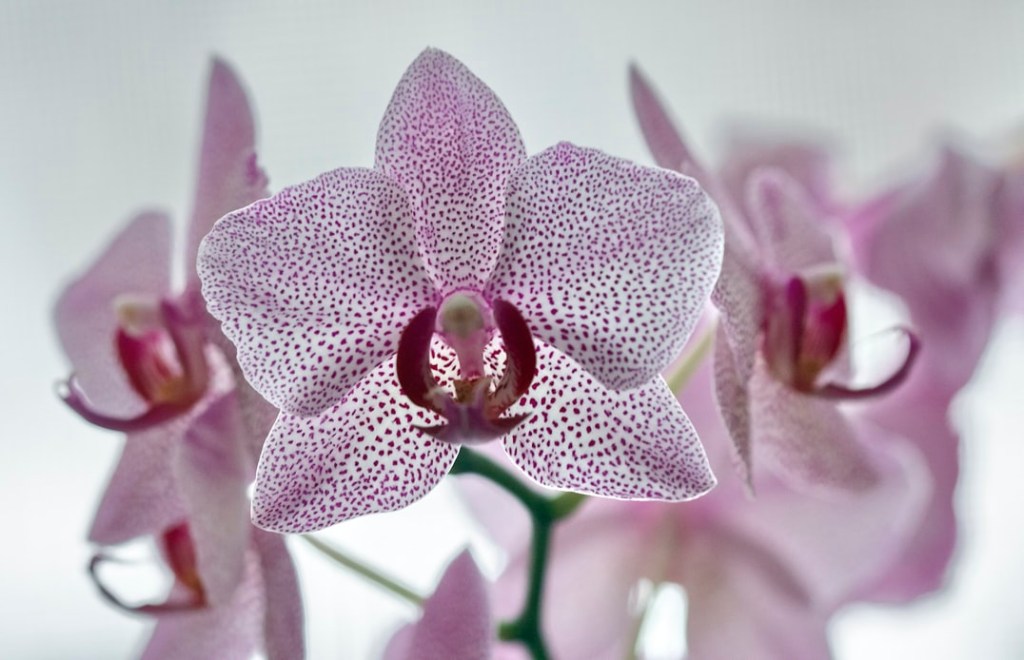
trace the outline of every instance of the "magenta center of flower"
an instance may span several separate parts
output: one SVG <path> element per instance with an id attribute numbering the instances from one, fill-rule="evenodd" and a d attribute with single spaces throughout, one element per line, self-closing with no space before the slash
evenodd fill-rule
<path id="1" fill-rule="evenodd" d="M 502 416 L 526 392 L 536 373 L 536 355 L 530 330 L 519 312 L 511 303 L 498 299 L 489 306 L 476 291 L 458 291 L 446 297 L 439 309 L 430 306 L 417 314 L 403 330 L 397 354 L 396 371 L 403 393 L 416 405 L 441 415 L 445 420 L 445 424 L 417 428 L 438 439 L 458 443 L 485 442 L 506 434 L 529 416 L 525 414 Z M 452 380 L 451 391 L 440 385 L 434 375 L 430 360 L 430 347 L 435 333 L 455 351 L 459 366 L 459 377 Z M 496 330 L 501 335 L 507 362 L 500 378 L 486 372 L 484 350 Z"/>
<path id="2" fill-rule="evenodd" d="M 132 388 L 146 401 L 153 406 L 168 405 L 189 405 L 202 395 L 208 380 L 208 370 L 203 353 L 202 335 L 194 327 L 195 321 L 185 318 L 183 312 L 171 303 L 149 298 L 126 297 L 114 302 L 119 323 L 115 338 L 118 355 Z"/>
<path id="3" fill-rule="evenodd" d="M 775 377 L 799 391 L 808 392 L 815 390 L 819 376 L 836 359 L 846 338 L 847 320 L 846 306 L 841 273 L 833 269 L 820 269 L 793 276 L 781 283 L 776 282 L 768 286 L 763 348 L 767 364 Z"/>
<path id="4" fill-rule="evenodd" d="M 117 417 L 94 409 L 80 389 L 74 376 L 69 379 L 61 396 L 68 405 L 87 421 L 101 427 L 121 431 L 136 431 L 162 423 L 188 410 L 205 392 L 209 379 L 209 371 L 204 350 L 205 332 L 202 320 L 196 311 L 172 301 L 148 297 L 122 296 L 115 303 L 118 325 L 113 338 L 117 356 L 131 387 L 149 406 L 142 414 L 129 418 Z"/>

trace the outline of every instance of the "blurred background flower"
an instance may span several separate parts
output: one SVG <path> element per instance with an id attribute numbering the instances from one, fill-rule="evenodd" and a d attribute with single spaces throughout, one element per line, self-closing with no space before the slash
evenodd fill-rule
<path id="1" fill-rule="evenodd" d="M 0 5 L 0 216 L 4 322 L 0 353 L 5 452 L 0 468 L 0 521 L 5 535 L 0 562 L 0 656 L 23 658 L 105 658 L 130 656 L 145 639 L 143 625 L 102 603 L 84 571 L 91 551 L 84 538 L 102 487 L 121 448 L 118 435 L 84 426 L 58 402 L 51 385 L 67 372 L 48 318 L 57 293 L 137 210 L 157 206 L 182 219 L 190 210 L 209 56 L 217 52 L 232 63 L 246 82 L 257 113 L 261 160 L 273 190 L 311 178 L 342 163 L 372 165 L 376 124 L 406 66 L 428 44 L 447 49 L 490 84 L 515 117 L 530 153 L 564 138 L 651 164 L 630 107 L 626 71 L 633 59 L 655 80 L 700 153 L 715 157 L 740 126 L 823 141 L 837 149 L 836 184 L 848 195 L 883 191 L 933 167 L 940 138 L 1003 159 L 1021 150 L 1008 136 L 1024 119 L 1024 5 L 1010 0 L 837 4 L 798 0 L 776 3 L 635 2 L 628 7 L 585 2 L 458 3 L 91 2 L 8 0 Z M 1024 456 L 1019 429 L 1024 428 L 1024 320 L 1002 320 L 971 384 L 955 401 L 955 421 L 963 433 L 963 470 L 956 500 L 963 534 L 947 590 L 905 609 L 858 606 L 837 617 L 831 629 L 838 658 L 1015 658 L 1024 652 L 1024 635 L 1013 613 L 1024 611 L 1024 529 L 1016 521 L 1017 504 L 1024 496 L 1018 472 Z M 431 593 L 447 561 L 469 540 L 479 549 L 484 573 L 493 576 L 502 561 L 445 488 L 405 511 L 347 523 L 327 533 L 339 545 L 388 567 L 423 593 Z M 307 605 L 311 658 L 365 657 L 379 654 L 400 621 L 416 618 L 412 609 L 292 542 Z M 858 335 L 889 325 L 905 312 L 879 294 L 868 308 L 853 311 Z"/>

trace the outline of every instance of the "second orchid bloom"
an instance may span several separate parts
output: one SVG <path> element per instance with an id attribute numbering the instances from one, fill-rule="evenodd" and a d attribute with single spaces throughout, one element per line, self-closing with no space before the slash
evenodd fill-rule
<path id="1" fill-rule="evenodd" d="M 517 128 L 496 95 L 452 56 L 432 48 L 419 56 L 400 81 L 379 129 L 375 169 L 340 168 L 224 217 L 201 244 L 198 267 L 209 309 L 237 348 L 239 364 L 252 386 L 282 411 L 262 454 L 254 501 L 254 519 L 259 526 L 282 532 L 312 531 L 359 515 L 402 508 L 429 492 L 448 472 L 462 444 L 501 438 L 512 461 L 543 485 L 620 498 L 682 500 L 705 493 L 715 482 L 692 426 L 659 376 L 687 340 L 720 272 L 724 236 L 717 209 L 693 179 L 563 143 L 528 159 Z"/>

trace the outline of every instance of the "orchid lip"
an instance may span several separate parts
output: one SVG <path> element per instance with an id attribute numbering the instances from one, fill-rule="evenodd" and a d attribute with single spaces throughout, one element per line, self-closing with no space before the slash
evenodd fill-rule
<path id="1" fill-rule="evenodd" d="M 512 304 L 500 299 L 493 301 L 491 309 L 478 315 L 461 308 L 471 299 L 457 300 L 458 309 L 442 321 L 447 323 L 442 336 L 457 334 L 456 339 L 469 339 L 457 353 L 463 378 L 454 381 L 455 395 L 449 393 L 437 383 L 430 366 L 430 344 L 436 329 L 438 310 L 432 306 L 420 311 L 403 330 L 397 353 L 396 370 L 401 389 L 413 404 L 441 415 L 446 420 L 445 424 L 427 427 L 413 426 L 434 438 L 455 443 L 486 442 L 505 435 L 527 418 L 530 414 L 520 414 L 502 417 L 503 413 L 527 391 L 536 373 L 536 353 L 527 323 Z M 504 372 L 495 385 L 491 376 L 482 375 L 484 345 L 477 335 L 486 331 L 486 318 L 491 315 L 504 343 L 507 360 Z M 452 318 L 457 318 L 462 332 L 451 332 Z M 469 370 L 464 367 L 467 360 L 476 366 Z"/>
<path id="2" fill-rule="evenodd" d="M 99 576 L 99 566 L 105 562 L 124 563 L 133 563 L 102 553 L 97 553 L 91 558 L 88 568 L 90 576 L 103 597 L 113 605 L 127 612 L 151 615 L 190 611 L 203 608 L 208 605 L 202 583 L 199 577 L 196 561 L 195 547 L 187 524 L 183 523 L 167 529 L 160 537 L 164 556 L 178 583 L 184 586 L 188 592 L 188 597 L 176 600 L 169 599 L 162 603 L 150 603 L 138 605 L 128 604 L 105 585 Z"/>
<path id="3" fill-rule="evenodd" d="M 63 383 L 58 385 L 58 397 L 85 421 L 96 426 L 114 431 L 129 432 L 141 431 L 166 422 L 186 412 L 193 405 L 194 399 L 178 403 L 158 404 L 150 407 L 143 413 L 135 417 L 123 418 L 105 414 L 92 408 L 77 383 L 76 377 L 72 375 Z"/>
<path id="4" fill-rule="evenodd" d="M 109 562 L 120 563 L 129 563 L 124 560 L 102 553 L 97 553 L 90 560 L 88 567 L 90 576 L 103 598 L 116 607 L 126 612 L 154 616 L 169 613 L 193 611 L 206 607 L 205 598 L 199 593 L 190 591 L 190 596 L 186 599 L 178 601 L 167 600 L 161 603 L 147 603 L 136 605 L 127 603 L 116 594 L 101 580 L 98 569 L 101 564 Z"/>
<path id="5" fill-rule="evenodd" d="M 898 327 L 893 329 L 900 332 L 907 336 L 908 344 L 907 352 L 902 363 L 888 376 L 875 385 L 859 388 L 853 388 L 845 385 L 834 383 L 829 383 L 816 388 L 808 393 L 828 399 L 853 400 L 869 398 L 888 393 L 903 383 L 909 375 L 912 368 L 919 354 L 921 342 L 918 336 L 910 329 L 903 327 Z"/>

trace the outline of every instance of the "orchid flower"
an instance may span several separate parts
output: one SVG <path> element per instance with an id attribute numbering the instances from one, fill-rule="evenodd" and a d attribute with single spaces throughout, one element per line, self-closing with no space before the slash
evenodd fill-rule
<path id="1" fill-rule="evenodd" d="M 183 437 L 151 432 L 130 438 L 100 505 L 89 539 L 105 546 L 115 545 L 147 533 L 152 534 L 175 581 L 167 598 L 156 603 L 128 604 L 107 586 L 100 573 L 103 566 L 119 560 L 106 549 L 95 554 L 89 569 L 103 597 L 126 611 L 155 616 L 158 622 L 142 657 L 166 660 L 211 657 L 245 660 L 259 649 L 271 660 L 285 660 L 304 656 L 302 604 L 295 571 L 283 538 L 251 526 L 246 492 L 254 468 L 248 435 L 235 390 L 229 390 L 189 419 Z"/>
<path id="2" fill-rule="evenodd" d="M 401 508 L 428 493 L 448 471 L 463 444 L 501 439 L 509 456 L 533 479 L 553 487 L 622 498 L 687 499 L 707 491 L 714 483 L 693 428 L 657 374 L 684 344 L 718 273 L 722 246 L 721 226 L 714 206 L 693 180 L 564 143 L 527 159 L 518 130 L 497 96 L 462 64 L 443 51 L 428 49 L 413 62 L 399 83 L 378 131 L 375 169 L 341 168 L 230 214 L 218 222 L 200 247 L 199 270 L 208 307 L 236 348 L 241 369 L 254 388 L 281 410 L 261 457 L 253 509 L 255 524 L 280 532 L 313 531 L 355 516 Z"/>
<path id="3" fill-rule="evenodd" d="M 880 395 L 894 389 L 908 374 L 919 346 L 916 337 L 907 330 L 908 350 L 904 361 L 876 385 L 860 388 L 846 384 L 848 333 L 845 275 L 823 220 L 819 166 L 806 157 L 813 154 L 776 160 L 755 168 L 749 162 L 721 177 L 708 173 L 693 157 L 648 83 L 635 67 L 630 71 L 633 102 L 644 134 L 659 165 L 694 175 L 710 192 L 721 208 L 727 236 L 722 271 L 711 298 L 722 313 L 715 353 L 717 398 L 731 435 L 740 475 L 751 484 L 754 453 L 775 471 L 804 486 L 849 489 L 868 488 L 877 478 L 867 454 L 835 403 Z M 786 167 L 815 184 L 809 188 L 781 167 Z M 737 172 L 745 178 L 737 183 Z"/>
<path id="4" fill-rule="evenodd" d="M 100 549 L 89 566 L 103 595 L 123 608 L 159 617 L 145 657 L 248 657 L 255 648 L 263 648 L 271 658 L 290 658 L 301 652 L 302 618 L 295 575 L 283 541 L 250 526 L 246 491 L 274 411 L 235 376 L 225 342 L 204 312 L 195 275 L 190 275 L 182 293 L 171 290 L 170 220 L 162 213 L 144 213 L 130 223 L 85 274 L 70 285 L 57 303 L 57 330 L 75 370 L 66 387 L 64 401 L 89 423 L 128 433 L 123 452 L 100 504 L 88 538 L 105 547 L 148 535 L 155 538 L 176 581 L 165 602 L 128 606 L 101 580 L 100 569 L 113 558 L 109 551 Z M 214 59 L 210 76 L 208 101 L 194 212 L 189 228 L 186 266 L 192 269 L 198 240 L 220 214 L 265 195 L 267 179 L 255 164 L 253 116 L 240 83 L 225 63 Z"/>
<path id="5" fill-rule="evenodd" d="M 423 604 L 423 614 L 417 623 L 407 625 L 397 631 L 390 641 L 383 655 L 384 660 L 486 660 L 491 657 L 491 649 L 495 636 L 495 628 L 490 613 L 487 586 L 468 549 L 455 558 L 446 569 L 434 593 Z"/>
<path id="6" fill-rule="evenodd" d="M 919 363 L 902 389 L 864 409 L 864 416 L 917 442 L 933 476 L 935 488 L 932 499 L 911 543 L 890 570 L 864 592 L 863 597 L 889 602 L 905 602 L 943 587 L 958 535 L 954 498 L 959 471 L 960 442 L 948 416 L 953 398 L 971 378 L 993 331 L 1004 294 L 1015 285 L 1002 257 L 1013 240 L 1008 234 L 1014 212 L 1014 195 L 1021 194 L 1011 175 L 987 166 L 967 152 L 946 145 L 936 163 L 923 175 L 877 195 L 846 214 L 855 256 L 864 274 L 874 283 L 901 296 L 923 341 Z"/>
<path id="7" fill-rule="evenodd" d="M 544 593 L 544 629 L 554 657 L 608 659 L 630 657 L 648 600 L 640 583 L 682 585 L 686 595 L 685 641 L 689 660 L 725 658 L 763 659 L 786 658 L 813 660 L 830 658 L 827 629 L 830 616 L 874 581 L 903 549 L 927 501 L 930 479 L 912 444 L 870 425 L 857 423 L 858 437 L 872 446 L 871 459 L 880 477 L 866 490 L 818 495 L 796 491 L 777 478 L 764 479 L 756 499 L 747 498 L 743 482 L 727 473 L 730 440 L 712 398 L 712 368 L 707 362 L 694 375 L 681 396 L 722 480 L 714 491 L 692 503 L 676 504 L 592 500 L 555 528 Z M 468 491 L 465 502 L 511 559 L 493 587 L 493 612 L 500 619 L 518 613 L 529 569 L 529 520 L 506 494 L 482 484 L 459 484 Z"/>
<path id="8" fill-rule="evenodd" d="M 150 430 L 186 413 L 208 393 L 211 377 L 208 353 L 212 346 L 229 347 L 205 313 L 194 266 L 199 240 L 220 215 L 266 195 L 267 178 L 256 162 L 254 121 L 245 93 L 233 71 L 222 61 L 215 58 L 211 68 L 205 125 L 193 213 L 184 254 L 187 279 L 183 292 L 175 292 L 171 284 L 171 223 L 163 212 L 145 212 L 134 218 L 89 270 L 66 288 L 56 305 L 55 320 L 61 343 L 74 368 L 62 395 L 66 403 L 86 421 L 113 430 L 136 432 Z M 253 448 L 257 453 L 274 412 L 239 379 L 241 402 L 258 441 Z"/>

